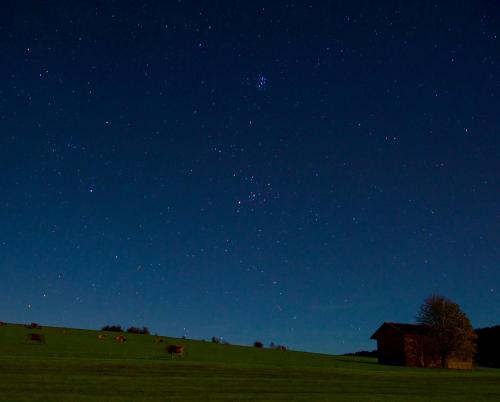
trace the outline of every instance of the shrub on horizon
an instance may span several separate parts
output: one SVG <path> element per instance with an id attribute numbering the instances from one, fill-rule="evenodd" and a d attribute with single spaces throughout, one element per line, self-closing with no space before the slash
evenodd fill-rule
<path id="1" fill-rule="evenodd" d="M 127 333 L 140 334 L 149 335 L 150 333 L 148 328 L 146 327 L 140 328 L 131 326 L 127 329 Z"/>
<path id="2" fill-rule="evenodd" d="M 117 332 L 123 332 L 123 330 L 120 325 L 107 325 L 101 328 L 102 331 Z"/>

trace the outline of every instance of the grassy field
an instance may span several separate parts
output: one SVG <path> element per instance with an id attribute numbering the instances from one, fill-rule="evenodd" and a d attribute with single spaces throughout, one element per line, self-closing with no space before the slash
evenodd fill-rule
<path id="1" fill-rule="evenodd" d="M 29 330 L 20 325 L 9 324 L 0 327 L 0 401 L 66 401 L 189 401 L 193 400 L 222 401 L 246 400 L 361 401 L 500 401 L 500 369 L 479 369 L 472 371 L 403 368 L 378 365 L 374 359 L 324 355 L 289 351 L 264 350 L 248 347 L 219 345 L 206 342 L 165 338 L 165 343 L 155 343 L 152 336 L 126 334 L 127 342 L 118 345 L 111 337 L 98 341 L 96 331 L 45 327 L 41 330 Z M 186 345 L 186 356 L 172 359 L 165 351 L 165 346 L 171 343 Z M 38 332 L 44 335 L 46 344 L 25 343 L 27 332 Z"/>

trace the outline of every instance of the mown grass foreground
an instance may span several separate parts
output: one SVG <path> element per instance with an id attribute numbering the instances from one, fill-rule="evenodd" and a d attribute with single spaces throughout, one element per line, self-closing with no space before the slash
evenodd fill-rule
<path id="1" fill-rule="evenodd" d="M 403 368 L 378 365 L 374 359 L 356 358 L 213 344 L 208 342 L 165 338 L 164 343 L 155 343 L 153 336 L 126 334 L 127 342 L 120 344 L 115 342 L 111 332 L 105 340 L 97 340 L 98 331 L 45 327 L 41 330 L 30 330 L 20 325 L 9 324 L 0 327 L 0 401 L 171 401 L 189 401 L 193 400 L 224 401 L 244 400 L 367 401 L 500 401 L 500 369 L 479 369 L 472 371 Z M 186 356 L 172 359 L 164 350 L 171 343 L 186 345 Z M 46 344 L 25 343 L 26 333 L 43 333 Z"/>

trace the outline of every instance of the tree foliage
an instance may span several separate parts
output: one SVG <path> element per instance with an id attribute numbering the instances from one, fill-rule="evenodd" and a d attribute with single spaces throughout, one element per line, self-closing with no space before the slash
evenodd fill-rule
<path id="1" fill-rule="evenodd" d="M 465 359 L 472 358 L 475 352 L 475 342 L 476 336 L 469 320 L 458 304 L 440 295 L 433 295 L 423 303 L 417 316 L 417 320 L 422 324 L 431 326 L 431 335 L 435 342 L 441 361 L 441 365 L 443 368 L 447 367 L 448 361 L 451 356 L 455 356 L 461 359 Z"/>

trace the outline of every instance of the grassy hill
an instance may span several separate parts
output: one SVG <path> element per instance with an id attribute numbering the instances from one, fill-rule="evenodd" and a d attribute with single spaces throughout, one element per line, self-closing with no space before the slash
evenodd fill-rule
<path id="1" fill-rule="evenodd" d="M 364 401 L 500 401 L 500 369 L 478 369 L 470 372 L 448 370 L 403 368 L 378 365 L 375 359 L 324 355 L 299 352 L 270 350 L 214 344 L 207 342 L 165 338 L 164 343 L 155 343 L 153 336 L 126 334 L 127 342 L 120 344 L 115 342 L 111 332 L 105 340 L 97 340 L 98 331 L 45 327 L 41 330 L 29 330 L 21 325 L 8 324 L 0 327 L 0 401 L 171 401 L 188 401 L 192 400 L 225 401 L 243 400 Z M 164 350 L 171 343 L 186 345 L 186 356 L 172 359 Z M 45 344 L 25 343 L 27 332 L 44 334 Z"/>

